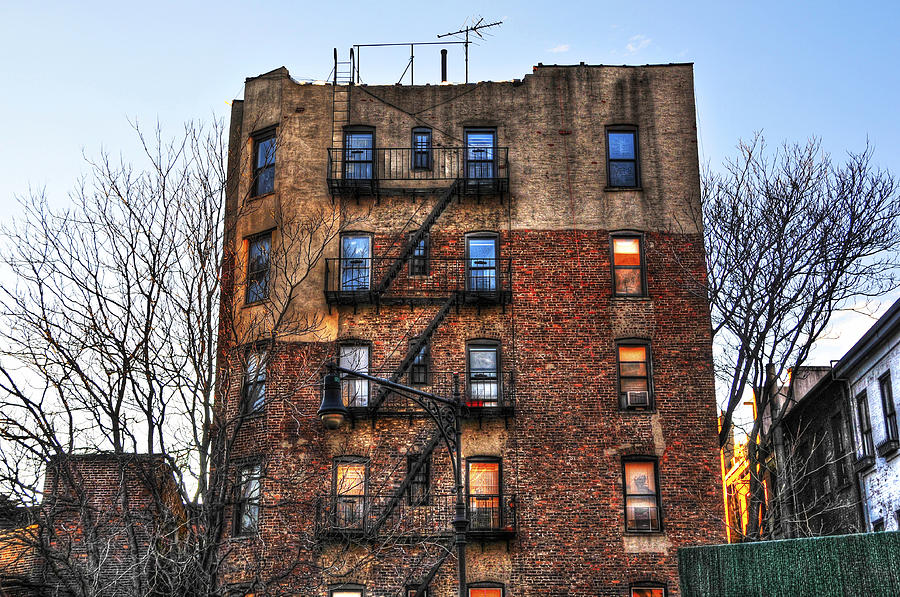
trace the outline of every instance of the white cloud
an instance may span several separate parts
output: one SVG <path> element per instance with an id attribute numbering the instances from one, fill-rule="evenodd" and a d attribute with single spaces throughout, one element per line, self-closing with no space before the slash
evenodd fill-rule
<path id="1" fill-rule="evenodd" d="M 626 51 L 631 54 L 635 53 L 642 49 L 646 47 L 650 44 L 652 40 L 643 35 L 635 35 L 630 38 L 629 42 L 626 46 Z"/>
<path id="2" fill-rule="evenodd" d="M 569 51 L 570 47 L 569 44 L 561 44 L 547 50 L 548 52 L 553 53 L 560 53 Z"/>

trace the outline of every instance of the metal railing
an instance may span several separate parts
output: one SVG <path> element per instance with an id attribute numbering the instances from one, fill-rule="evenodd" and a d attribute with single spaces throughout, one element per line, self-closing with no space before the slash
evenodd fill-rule
<path id="1" fill-rule="evenodd" d="M 416 262 L 412 276 L 408 265 L 399 272 L 385 292 L 379 295 L 373 290 L 397 258 L 330 258 L 325 260 L 325 290 L 326 301 L 333 304 L 356 304 L 420 299 L 433 300 L 447 297 L 453 293 L 459 294 L 464 302 L 498 303 L 505 304 L 511 299 L 511 259 L 467 259 L 429 258 Z M 417 275 L 424 270 L 426 275 Z"/>
<path id="2" fill-rule="evenodd" d="M 502 192 L 508 188 L 509 174 L 508 147 L 498 147 L 367 148 L 328 148 L 327 178 L 332 191 L 356 187 L 363 189 L 377 189 L 380 183 L 406 181 L 426 183 L 433 181 L 462 180 L 464 193 L 483 192 Z"/>
<path id="3" fill-rule="evenodd" d="M 474 417 L 509 416 L 514 415 L 516 395 L 516 387 L 514 371 L 500 371 L 496 378 L 482 378 L 466 379 L 464 375 L 460 375 L 462 398 L 465 404 L 464 415 Z M 369 380 L 351 379 L 342 379 L 342 393 L 345 406 L 359 410 L 355 413 L 363 417 L 382 386 Z M 441 372 L 428 370 L 424 375 L 426 383 L 420 384 L 414 383 L 412 371 L 402 378 L 400 383 L 408 383 L 417 389 L 437 395 L 451 397 L 453 392 L 453 376 L 451 372 Z M 379 412 L 384 415 L 390 414 L 413 415 L 423 413 L 422 409 L 413 401 L 386 387 L 386 398 L 379 407 Z"/>
<path id="4" fill-rule="evenodd" d="M 455 494 L 431 492 L 414 500 L 404 495 L 398 504 L 393 494 L 370 495 L 364 496 L 329 494 L 317 497 L 316 518 L 316 534 L 320 536 L 327 535 L 372 535 L 378 520 L 385 518 L 378 528 L 380 534 L 396 536 L 450 536 L 454 530 L 452 524 L 456 499 Z M 468 533 L 485 538 L 495 537 L 500 538 L 513 536 L 516 531 L 516 494 L 467 494 L 465 498 L 469 523 Z"/>

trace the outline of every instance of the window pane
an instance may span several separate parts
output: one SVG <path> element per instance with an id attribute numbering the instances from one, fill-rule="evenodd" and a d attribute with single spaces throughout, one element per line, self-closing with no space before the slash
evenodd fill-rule
<path id="1" fill-rule="evenodd" d="M 255 237 L 249 241 L 248 250 L 247 283 L 247 302 L 250 303 L 262 300 L 268 297 L 268 290 L 271 238 L 270 234 Z"/>
<path id="2" fill-rule="evenodd" d="M 470 260 L 483 259 L 492 260 L 496 258 L 496 239 L 492 238 L 468 238 L 468 252 Z"/>
<path id="3" fill-rule="evenodd" d="M 497 238 L 467 238 L 468 260 L 468 289 L 475 291 L 496 291 Z"/>
<path id="4" fill-rule="evenodd" d="M 499 481 L 499 462 L 473 462 L 469 464 L 469 494 L 494 495 L 500 494 Z"/>
<path id="5" fill-rule="evenodd" d="M 659 530 L 657 506 L 655 497 L 628 497 L 626 503 L 626 522 L 628 530 Z"/>
<path id="6" fill-rule="evenodd" d="M 494 159 L 495 135 L 493 131 L 466 131 L 466 149 L 467 177 L 472 178 L 493 178 L 494 174 Z"/>
<path id="7" fill-rule="evenodd" d="M 627 462 L 625 465 L 626 487 L 626 492 L 628 495 L 637 494 L 655 494 L 656 490 L 654 470 L 654 462 Z"/>
<path id="8" fill-rule="evenodd" d="M 338 495 L 359 496 L 365 495 L 365 463 L 341 463 L 337 465 L 336 474 L 336 490 Z"/>
<path id="9" fill-rule="evenodd" d="M 614 265 L 620 265 L 640 266 L 641 262 L 640 257 L 640 238 L 613 238 Z"/>
<path id="10" fill-rule="evenodd" d="M 639 268 L 623 268 L 615 270 L 615 293 L 621 295 L 642 295 L 642 287 L 641 272 Z"/>
<path id="11" fill-rule="evenodd" d="M 369 350 L 367 345 L 345 345 L 340 347 L 339 358 L 339 365 L 344 368 L 362 373 L 369 374 Z M 344 398 L 347 406 L 364 406 L 368 405 L 369 387 L 369 380 L 352 378 L 345 375 L 342 381 Z"/>
<path id="12" fill-rule="evenodd" d="M 338 590 L 331 593 L 332 597 L 362 597 L 362 592 L 358 590 L 354 590 L 348 591 Z"/>
<path id="13" fill-rule="evenodd" d="M 664 597 L 664 589 L 660 587 L 649 588 L 645 587 L 646 588 L 632 588 L 632 597 Z"/>
<path id="14" fill-rule="evenodd" d="M 621 159 L 632 160 L 635 158 L 634 143 L 634 132 L 608 132 L 609 154 L 610 159 Z"/>
<path id="15" fill-rule="evenodd" d="M 257 145 L 257 153 L 256 168 L 262 168 L 275 163 L 276 141 L 275 136 L 261 141 Z"/>
<path id="16" fill-rule="evenodd" d="M 502 597 L 502 588 L 469 588 L 469 597 Z"/>
<path id="17" fill-rule="evenodd" d="M 648 384 L 646 379 L 634 378 L 623 378 L 621 381 L 621 392 L 638 391 L 648 391 Z"/>
<path id="18" fill-rule="evenodd" d="M 371 259 L 371 240 L 368 235 L 342 236 L 341 245 L 341 290 L 348 291 L 367 290 L 369 286 Z"/>
<path id="19" fill-rule="evenodd" d="M 646 346 L 634 346 L 624 345 L 619 347 L 619 358 L 621 363 L 630 362 L 635 362 L 646 363 Z"/>
<path id="20" fill-rule="evenodd" d="M 647 371 L 646 364 L 642 363 L 622 363 L 620 371 L 621 376 L 626 377 L 647 377 Z"/>
<path id="21" fill-rule="evenodd" d="M 373 156 L 373 134 L 370 132 L 355 132 L 351 133 L 345 133 L 344 144 L 344 159 L 345 177 L 349 179 L 371 179 L 373 172 L 372 162 Z"/>
<path id="22" fill-rule="evenodd" d="M 266 352 L 254 352 L 248 356 L 246 377 L 245 379 L 246 405 L 249 412 L 253 412 L 261 408 L 265 401 L 266 377 Z"/>
<path id="23" fill-rule="evenodd" d="M 616 187 L 633 187 L 637 186 L 636 175 L 636 167 L 634 162 L 616 161 L 617 162 L 609 161 L 610 179 L 610 185 Z"/>

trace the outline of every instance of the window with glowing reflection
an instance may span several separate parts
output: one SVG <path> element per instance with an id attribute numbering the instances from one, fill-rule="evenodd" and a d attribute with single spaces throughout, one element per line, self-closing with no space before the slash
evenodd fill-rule
<path id="1" fill-rule="evenodd" d="M 364 522 L 366 489 L 367 489 L 367 463 L 364 459 L 351 457 L 338 459 L 334 462 L 334 518 L 335 526 L 342 528 L 361 528 Z"/>
<path id="2" fill-rule="evenodd" d="M 469 510 L 470 530 L 491 530 L 501 528 L 501 505 L 502 501 L 501 478 L 501 459 L 489 457 L 477 457 L 467 460 L 467 482 L 469 498 Z"/>
<path id="3" fill-rule="evenodd" d="M 645 296 L 645 275 L 643 257 L 642 237 L 638 235 L 618 235 L 611 238 L 612 243 L 613 286 L 614 294 L 618 296 Z"/>
<path id="4" fill-rule="evenodd" d="M 626 530 L 637 532 L 657 532 L 661 530 L 661 520 L 659 502 L 657 464 L 655 460 L 630 459 L 623 462 Z"/>
<path id="5" fill-rule="evenodd" d="M 634 341 L 622 341 L 617 344 L 618 375 L 620 408 L 633 410 L 650 409 L 653 405 L 651 368 L 650 357 L 650 347 L 646 342 Z"/>

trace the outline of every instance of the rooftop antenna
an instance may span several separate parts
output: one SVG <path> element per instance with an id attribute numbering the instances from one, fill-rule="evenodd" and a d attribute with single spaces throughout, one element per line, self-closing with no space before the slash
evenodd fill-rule
<path id="1" fill-rule="evenodd" d="M 439 35 L 436 35 L 438 39 L 445 37 L 459 35 L 465 33 L 465 39 L 464 43 L 465 49 L 465 82 L 468 83 L 468 50 L 470 42 L 469 36 L 470 32 L 478 36 L 479 38 L 484 39 L 479 30 L 501 25 L 503 21 L 498 21 L 490 23 L 483 23 L 484 18 L 480 18 L 474 25 L 468 26 L 457 31 Z"/>

